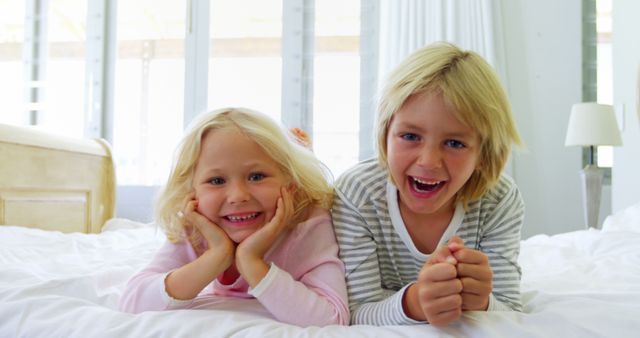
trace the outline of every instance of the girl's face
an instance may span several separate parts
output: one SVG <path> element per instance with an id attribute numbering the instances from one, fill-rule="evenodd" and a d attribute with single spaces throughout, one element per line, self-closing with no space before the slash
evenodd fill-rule
<path id="1" fill-rule="evenodd" d="M 401 213 L 405 222 L 420 222 L 424 220 L 444 220 L 449 221 L 453 214 L 456 193 L 463 187 L 478 165 L 480 146 L 480 140 L 477 132 L 461 123 L 446 104 L 441 94 L 426 92 L 410 96 L 392 118 L 387 136 L 387 163 L 392 177 L 398 188 Z"/>
<path id="2" fill-rule="evenodd" d="M 287 182 L 286 178 L 277 165 L 255 142 L 237 130 L 212 130 L 206 134 L 202 141 L 202 145 L 194 175 L 194 186 L 199 212 L 223 229 L 234 243 L 239 243 L 264 225 L 274 216 L 277 200 L 281 195 L 280 190 Z"/>

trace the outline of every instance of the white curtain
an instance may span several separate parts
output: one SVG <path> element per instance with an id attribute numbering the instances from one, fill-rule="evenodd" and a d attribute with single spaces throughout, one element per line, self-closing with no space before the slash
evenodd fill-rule
<path id="1" fill-rule="evenodd" d="M 413 51 L 436 41 L 447 41 L 455 44 L 464 49 L 474 50 L 485 58 L 496 70 L 505 86 L 507 85 L 505 69 L 501 6 L 500 0 L 380 0 L 379 63 L 379 84 L 383 85 L 388 73 L 400 62 Z"/>

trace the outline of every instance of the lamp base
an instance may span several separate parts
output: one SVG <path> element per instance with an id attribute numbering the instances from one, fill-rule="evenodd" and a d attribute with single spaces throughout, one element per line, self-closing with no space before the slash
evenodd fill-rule
<path id="1" fill-rule="evenodd" d="M 594 165 L 587 165 L 580 173 L 582 184 L 584 215 L 587 230 L 589 228 L 598 228 L 598 222 L 601 199 L 602 184 L 604 173 L 601 169 Z"/>

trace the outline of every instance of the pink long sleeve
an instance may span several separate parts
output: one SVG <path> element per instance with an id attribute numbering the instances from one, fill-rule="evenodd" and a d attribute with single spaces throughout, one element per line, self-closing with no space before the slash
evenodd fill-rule
<path id="1" fill-rule="evenodd" d="M 349 324 L 349 314 L 343 264 L 338 257 L 338 249 L 329 214 L 315 213 L 308 221 L 300 224 L 287 238 L 278 251 L 273 253 L 271 257 L 273 263 L 267 275 L 250 293 L 258 299 L 278 320 L 302 326 L 340 324 L 345 325 Z"/>
<path id="2" fill-rule="evenodd" d="M 190 303 L 190 301 L 182 301 L 170 298 L 165 289 L 164 279 L 168 273 L 196 259 L 196 254 L 191 245 L 185 241 L 174 243 L 167 241 L 158 251 L 149 265 L 130 279 L 120 299 L 119 306 L 120 310 L 132 313 L 137 313 L 145 311 L 156 311 L 182 307 Z"/>
<path id="3" fill-rule="evenodd" d="M 264 259 L 272 265 L 268 274 L 253 290 L 249 290 L 249 284 L 241 277 L 230 285 L 223 285 L 216 280 L 203 292 L 229 297 L 256 297 L 278 320 L 300 326 L 340 324 L 345 325 L 349 323 L 349 314 L 343 262 L 338 259 L 338 249 L 329 213 L 325 210 L 315 209 L 308 220 L 299 224 L 291 231 L 285 234 L 267 254 Z M 190 307 L 192 300 L 182 301 L 171 298 L 166 291 L 164 281 L 168 273 L 196 259 L 197 255 L 189 243 L 184 241 L 176 243 L 165 243 L 148 266 L 130 279 L 121 298 L 119 307 L 123 311 L 135 313 L 146 311 L 155 311 Z"/>

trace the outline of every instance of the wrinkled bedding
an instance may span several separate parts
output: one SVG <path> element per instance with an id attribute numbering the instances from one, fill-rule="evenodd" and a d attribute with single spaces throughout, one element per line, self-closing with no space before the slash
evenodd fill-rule
<path id="1" fill-rule="evenodd" d="M 551 236 L 539 235 L 522 241 L 520 260 L 523 269 L 522 284 L 524 312 L 468 312 L 460 320 L 445 328 L 432 327 L 428 325 L 375 327 L 371 326 L 335 326 L 302 328 L 277 322 L 257 301 L 249 299 L 223 299 L 213 296 L 199 298 L 193 309 L 145 313 L 134 315 L 116 311 L 117 300 L 128 278 L 147 263 L 165 239 L 156 227 L 121 219 L 111 219 L 100 234 L 69 234 L 10 226 L 0 226 L 0 337 L 223 337 L 233 336 L 277 337 L 290 336 L 319 337 L 416 337 L 637 337 L 640 326 L 640 203 L 607 218 L 602 230 L 589 229 Z"/>

